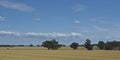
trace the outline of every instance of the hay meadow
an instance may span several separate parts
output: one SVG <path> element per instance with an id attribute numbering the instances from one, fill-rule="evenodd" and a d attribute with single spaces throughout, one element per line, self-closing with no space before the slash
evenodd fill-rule
<path id="1" fill-rule="evenodd" d="M 0 50 L 0 60 L 119 60 L 120 58 L 120 51 L 116 50 L 95 50 L 89 51 L 83 48 L 79 48 L 78 50 L 72 50 L 71 48 L 67 47 L 63 47 L 57 50 L 47 50 L 46 48 L 40 47 L 18 47 L 8 48 L 10 49 L 3 47 L 1 47 Z"/>

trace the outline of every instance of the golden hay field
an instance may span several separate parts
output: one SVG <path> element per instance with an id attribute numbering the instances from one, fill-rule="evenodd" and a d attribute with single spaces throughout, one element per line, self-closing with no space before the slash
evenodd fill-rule
<path id="1" fill-rule="evenodd" d="M 36 47 L 18 47 L 14 48 L 9 48 L 9 50 L 6 49 L 8 48 L 0 48 L 0 60 L 120 60 L 120 51 L 109 51 L 111 50 L 107 51 L 103 50 L 98 50 L 88 51 L 84 49 L 73 50 L 67 47 L 68 48 L 62 48 L 58 50 L 47 50 L 46 48 Z"/>

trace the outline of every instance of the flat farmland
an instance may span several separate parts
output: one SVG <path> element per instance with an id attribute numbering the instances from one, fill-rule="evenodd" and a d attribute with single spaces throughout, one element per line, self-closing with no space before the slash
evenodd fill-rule
<path id="1" fill-rule="evenodd" d="M 107 50 L 96 50 L 88 51 L 84 49 L 72 50 L 73 49 L 66 47 L 68 48 L 62 48 L 58 50 L 47 50 L 46 48 L 36 47 L 20 47 L 10 48 L 6 48 L 2 47 L 4 48 L 0 48 L 0 60 L 120 60 L 120 51 L 111 50 L 105 51 Z"/>

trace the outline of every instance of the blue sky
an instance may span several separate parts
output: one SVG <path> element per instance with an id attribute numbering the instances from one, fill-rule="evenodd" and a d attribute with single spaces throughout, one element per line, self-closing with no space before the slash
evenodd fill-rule
<path id="1" fill-rule="evenodd" d="M 96 43 L 100 40 L 107 41 L 116 40 L 120 41 L 120 17 L 120 3 L 119 5 L 120 0 L 28 0 L 0 0 L 0 44 L 39 44 L 44 41 L 50 39 L 56 39 L 61 43 L 65 44 L 69 44 L 72 42 L 79 42 L 80 44 L 84 44 L 86 38 L 87 39 L 88 38 L 92 40 L 92 43 Z"/>

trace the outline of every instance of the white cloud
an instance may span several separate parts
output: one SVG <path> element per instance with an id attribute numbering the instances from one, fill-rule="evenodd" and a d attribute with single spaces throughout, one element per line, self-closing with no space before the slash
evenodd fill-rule
<path id="1" fill-rule="evenodd" d="M 6 8 L 16 9 L 22 11 L 34 11 L 35 9 L 25 4 L 21 3 L 16 3 L 5 0 L 0 0 L 0 6 L 2 6 Z"/>
<path id="2" fill-rule="evenodd" d="M 79 24 L 81 22 L 77 20 L 73 22 Z"/>
<path id="3" fill-rule="evenodd" d="M 1 16 L 0 17 L 0 21 L 5 21 L 5 17 Z"/>
<path id="4" fill-rule="evenodd" d="M 52 38 L 69 38 L 74 37 L 81 38 L 82 35 L 78 33 L 73 32 L 71 33 L 66 34 L 64 33 L 55 33 L 57 32 L 49 33 L 37 33 L 33 32 L 23 33 L 18 32 L 6 31 L 0 31 L 0 35 L 3 36 L 1 35 L 7 36 L 5 35 L 9 36 L 7 35 L 12 36 L 22 36 L 27 37 L 25 36 L 29 37 L 33 36 L 31 37 L 39 37 Z"/>
<path id="5" fill-rule="evenodd" d="M 55 33 L 57 32 L 49 33 L 40 33 L 31 32 L 27 33 L 24 33 L 28 36 L 34 36 L 45 37 L 49 37 L 53 38 L 51 37 L 56 38 L 62 37 L 61 38 L 74 37 L 81 37 L 82 35 L 78 33 L 75 33 L 75 32 L 67 34 L 63 33 Z"/>
<path id="6" fill-rule="evenodd" d="M 80 4 L 76 4 L 78 5 L 75 5 L 71 8 L 75 11 L 73 12 L 80 12 L 84 10 L 85 10 L 85 6 Z"/>
<path id="7" fill-rule="evenodd" d="M 120 35 L 119 31 L 111 31 L 105 32 L 101 31 L 95 32 L 98 30 L 93 29 L 95 30 L 89 31 L 91 32 L 82 33 L 82 34 L 74 32 L 68 33 L 55 33 L 57 32 L 49 33 L 40 33 L 30 32 L 24 33 L 13 31 L 0 31 L 0 38 L 3 40 L 7 40 L 4 38 L 7 38 L 9 41 L 9 39 L 14 40 L 18 41 L 16 40 L 23 41 L 24 40 L 28 42 L 33 41 L 41 41 L 51 39 L 55 39 L 59 40 L 63 42 L 65 41 L 69 42 L 74 41 L 79 41 L 79 40 L 83 41 L 88 38 L 92 40 L 94 42 L 101 40 L 109 41 L 112 40 L 119 40 L 120 39 L 119 35 L 120 37 Z M 70 41 L 67 41 L 68 40 Z"/>
<path id="8" fill-rule="evenodd" d="M 10 35 L 19 36 L 22 35 L 18 32 L 6 31 L 0 31 L 0 35 Z"/>

